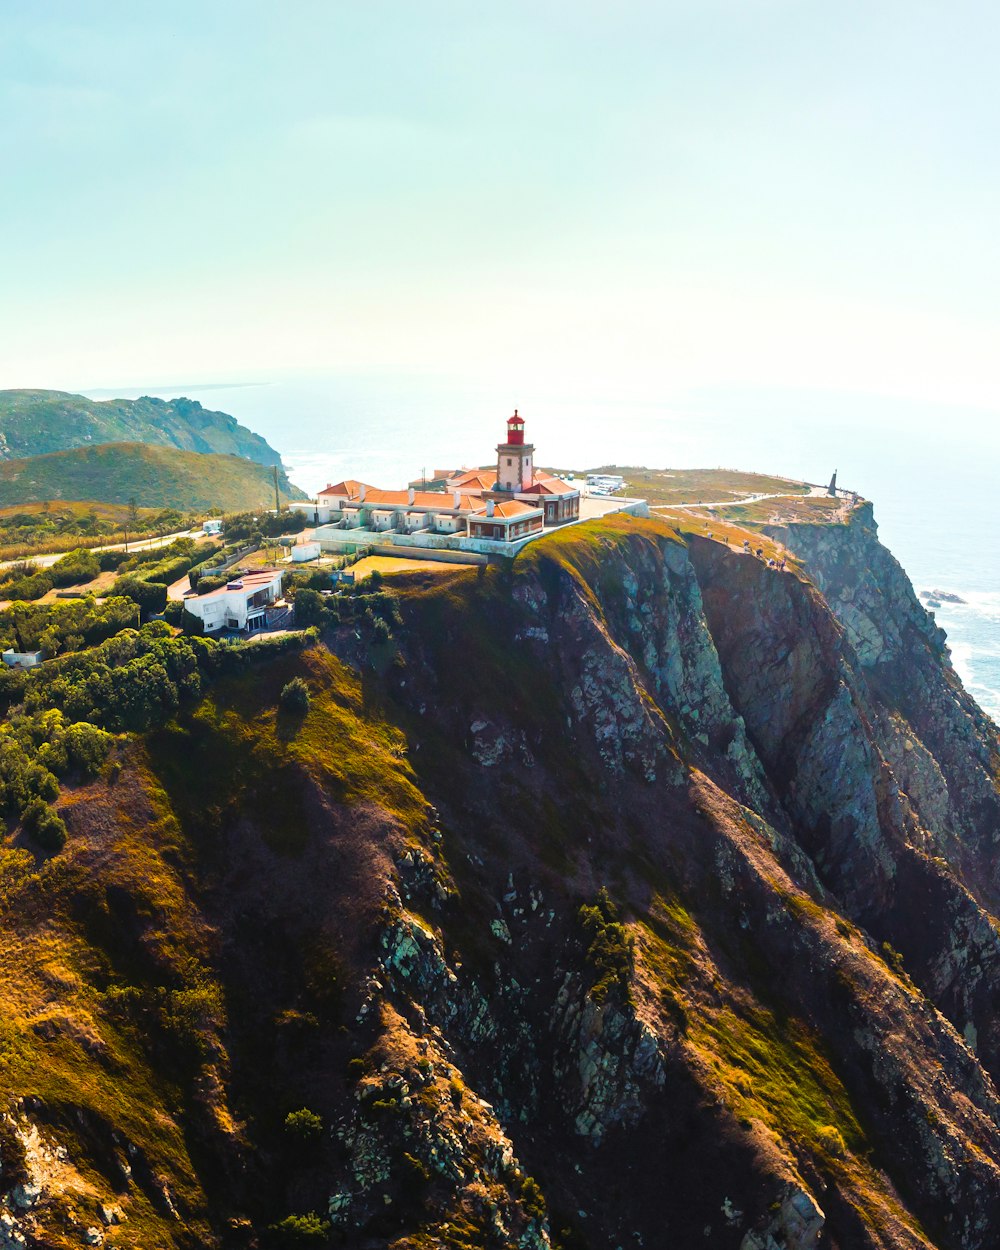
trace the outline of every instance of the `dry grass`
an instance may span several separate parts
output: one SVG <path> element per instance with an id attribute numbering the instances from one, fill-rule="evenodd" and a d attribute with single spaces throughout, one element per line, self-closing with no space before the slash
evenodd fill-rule
<path id="1" fill-rule="evenodd" d="M 407 573 L 419 571 L 437 573 L 454 571 L 456 564 L 451 562 L 383 556 L 377 555 L 365 557 L 349 567 L 349 571 L 354 573 L 357 580 L 361 580 L 376 571 L 382 574 Z"/>
<path id="2" fill-rule="evenodd" d="M 788 564 L 798 566 L 792 554 L 778 542 L 757 530 L 728 519 L 728 513 L 673 509 L 657 508 L 655 515 L 663 520 L 680 534 L 710 539 L 742 552 L 745 541 L 750 543 L 752 551 L 762 550 L 762 559 L 786 560 Z"/>
<path id="3" fill-rule="evenodd" d="M 586 472 L 608 472 L 623 476 L 626 482 L 625 495 L 645 498 L 652 504 L 670 504 L 708 502 L 742 498 L 752 494 L 791 494 L 808 493 L 810 487 L 801 481 L 775 476 L 721 469 L 678 470 L 607 466 L 605 468 Z"/>

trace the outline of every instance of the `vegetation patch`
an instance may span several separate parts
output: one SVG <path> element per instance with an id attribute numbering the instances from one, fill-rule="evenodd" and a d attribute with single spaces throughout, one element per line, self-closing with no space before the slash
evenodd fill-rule
<path id="1" fill-rule="evenodd" d="M 631 1001 L 631 977 L 634 965 L 634 940 L 627 927 L 620 921 L 618 910 L 605 889 L 601 889 L 594 905 L 585 904 L 580 907 L 578 915 L 587 943 L 585 958 L 595 977 L 589 992 L 595 1002 L 603 1003 L 612 992 L 626 1001 Z"/>

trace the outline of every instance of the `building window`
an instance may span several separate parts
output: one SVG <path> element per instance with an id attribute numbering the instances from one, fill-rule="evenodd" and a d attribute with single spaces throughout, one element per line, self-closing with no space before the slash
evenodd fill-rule
<path id="1" fill-rule="evenodd" d="M 507 457 L 507 461 L 506 462 L 509 468 L 512 464 L 512 459 L 511 457 Z"/>

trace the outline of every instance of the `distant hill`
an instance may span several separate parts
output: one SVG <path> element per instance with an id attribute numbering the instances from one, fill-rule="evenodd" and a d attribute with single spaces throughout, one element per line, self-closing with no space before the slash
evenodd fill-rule
<path id="1" fill-rule="evenodd" d="M 226 413 L 204 409 L 199 402 L 184 398 L 165 400 L 149 397 L 95 401 L 76 394 L 44 390 L 0 390 L 0 461 L 111 442 L 138 442 L 170 446 L 190 451 L 240 456 L 263 465 L 281 464 L 279 453 L 260 436 L 247 429 Z"/>
<path id="2" fill-rule="evenodd" d="M 140 507 L 155 508 L 173 507 L 183 511 L 207 509 L 233 511 L 273 506 L 272 468 L 234 455 L 206 454 L 146 443 L 115 442 L 0 462 L 0 505 L 69 499 L 127 503 L 133 496 Z M 283 500 L 306 498 L 306 494 L 290 483 L 282 468 L 279 472 L 279 486 Z"/>

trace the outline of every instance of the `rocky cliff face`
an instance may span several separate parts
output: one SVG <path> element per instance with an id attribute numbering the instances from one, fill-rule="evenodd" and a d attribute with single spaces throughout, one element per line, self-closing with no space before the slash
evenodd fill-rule
<path id="1" fill-rule="evenodd" d="M 187 1145 L 174 1152 L 115 1107 L 102 1085 L 78 1101 L 13 1088 L 3 1160 L 14 1159 L 0 1232 L 12 1246 L 42 1235 L 125 1246 L 143 1219 L 161 1244 L 519 1247 L 920 1248 L 989 1250 L 1000 1225 L 1000 948 L 995 847 L 1000 825 L 997 730 L 960 688 L 943 642 L 861 507 L 842 525 L 786 527 L 776 535 L 797 558 L 786 572 L 703 537 L 685 540 L 663 523 L 625 518 L 570 529 L 531 548 L 508 569 L 406 578 L 392 645 L 351 625 L 249 685 L 236 679 L 166 731 L 129 748 L 123 778 L 81 790 L 66 807 L 72 837 L 38 933 L 61 926 L 79 945 L 69 962 L 103 991 L 50 1030 L 83 1069 L 121 1063 L 115 1038 L 129 986 L 170 985 L 184 959 L 203 969 L 191 1051 L 180 1061 L 152 1027 L 128 1055 L 152 1090 L 149 1119 L 172 1124 Z M 304 674 L 315 692 L 306 722 L 292 727 L 269 709 L 292 671 Z M 80 1175 L 61 1190 L 24 1156 L 24 1143 Z M 184 769 L 193 756 L 218 775 L 207 789 Z M 145 870 L 130 868 L 125 845 L 143 846 Z M 162 920 L 172 906 L 180 917 L 168 942 Z"/>

